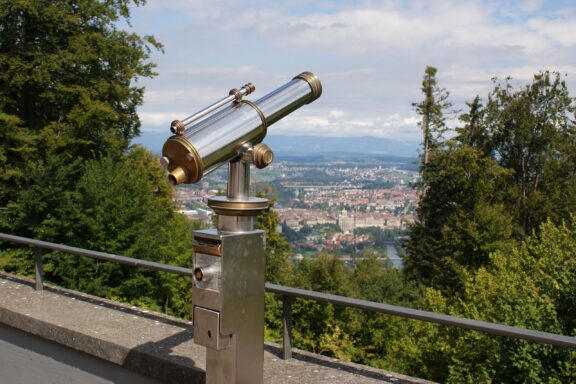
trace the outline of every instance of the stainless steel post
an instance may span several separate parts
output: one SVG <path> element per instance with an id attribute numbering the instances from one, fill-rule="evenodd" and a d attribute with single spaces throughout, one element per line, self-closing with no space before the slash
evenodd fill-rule
<path id="1" fill-rule="evenodd" d="M 283 348 L 282 357 L 285 360 L 292 358 L 292 319 L 292 308 L 293 298 L 292 296 L 284 295 L 283 298 L 282 326 L 283 332 L 283 340 L 282 344 Z"/>
<path id="2" fill-rule="evenodd" d="M 238 157 L 229 163 L 227 198 L 231 201 L 236 201 L 240 202 L 249 200 L 250 170 L 250 163 L 242 159 L 242 157 Z M 243 232 L 252 231 L 255 226 L 255 216 L 251 215 L 219 215 L 218 222 L 218 227 L 221 231 L 230 232 Z"/>
<path id="3" fill-rule="evenodd" d="M 218 230 L 195 231 L 194 236 L 195 258 L 194 262 L 195 280 L 193 291 L 194 317 L 194 338 L 196 343 L 207 346 L 206 379 L 207 384 L 263 384 L 265 261 L 263 231 L 254 230 L 256 215 L 268 206 L 266 199 L 249 198 L 250 162 L 240 157 L 229 163 L 228 192 L 226 197 L 217 197 L 209 200 L 209 204 L 218 215 Z"/>
<path id="4" fill-rule="evenodd" d="M 229 174 L 227 196 L 233 200 L 245 200 L 249 198 L 250 172 L 250 163 L 240 156 L 229 163 Z"/>

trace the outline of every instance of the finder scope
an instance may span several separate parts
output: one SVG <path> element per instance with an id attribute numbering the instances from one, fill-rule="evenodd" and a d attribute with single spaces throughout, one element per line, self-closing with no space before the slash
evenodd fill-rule
<path id="1" fill-rule="evenodd" d="M 255 90 L 254 84 L 248 83 L 239 90 L 235 89 L 231 90 L 229 95 L 206 108 L 182 120 L 173 121 L 170 128 L 173 134 L 164 144 L 162 162 L 169 172 L 169 180 L 174 184 L 186 183 L 190 184 L 198 182 L 205 175 L 237 157 L 250 153 L 252 163 L 261 169 L 272 161 L 272 153 L 267 146 L 260 144 L 266 135 L 268 127 L 305 104 L 310 103 L 320 97 L 322 90 L 321 82 L 316 75 L 310 72 L 303 72 L 285 84 L 254 102 L 242 98 Z"/>

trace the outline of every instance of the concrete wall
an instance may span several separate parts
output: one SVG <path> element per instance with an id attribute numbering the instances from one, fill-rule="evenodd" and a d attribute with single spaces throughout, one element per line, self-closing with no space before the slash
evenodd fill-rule
<path id="1" fill-rule="evenodd" d="M 119 366 L 95 357 L 63 346 L 5 325 L 0 324 L 0 384 L 73 384 L 77 383 L 96 384 L 124 383 L 129 384 L 156 384 L 160 382 L 135 373 Z"/>

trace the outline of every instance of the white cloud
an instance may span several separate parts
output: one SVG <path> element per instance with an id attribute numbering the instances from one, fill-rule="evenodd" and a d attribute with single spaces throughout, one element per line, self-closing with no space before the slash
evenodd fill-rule
<path id="1" fill-rule="evenodd" d="M 174 120 L 179 117 L 185 117 L 185 114 L 179 113 L 162 113 L 138 112 L 142 125 L 142 130 L 145 132 L 166 132 L 168 135 L 169 131 L 170 123 Z"/>
<path id="2" fill-rule="evenodd" d="M 338 109 L 332 109 L 334 110 L 330 110 L 328 114 L 329 114 L 330 117 L 337 118 L 341 118 L 345 116 L 346 114 L 346 112 L 342 110 Z"/>
<path id="3" fill-rule="evenodd" d="M 279 134 L 297 135 L 306 134 L 310 135 L 343 137 L 350 136 L 369 136 L 395 138 L 401 140 L 411 140 L 419 137 L 418 118 L 411 116 L 402 116 L 396 113 L 386 116 L 377 116 L 367 117 L 353 116 L 344 118 L 332 116 L 328 113 L 313 114 L 307 111 L 299 111 L 292 115 L 287 117 L 271 127 L 268 132 Z"/>
<path id="4" fill-rule="evenodd" d="M 483 97 L 492 89 L 491 78 L 511 76 L 521 82 L 528 82 L 540 70 L 555 70 L 569 74 L 567 81 L 572 94 L 576 93 L 576 63 L 576 6 L 560 10 L 538 0 L 522 1 L 447 1 L 323 2 L 303 0 L 289 2 L 182 0 L 166 2 L 151 0 L 141 11 L 150 15 L 145 33 L 156 34 L 154 27 L 160 28 L 166 40 L 166 54 L 158 58 L 160 77 L 147 82 L 146 102 L 140 115 L 145 130 L 164 130 L 172 119 L 185 117 L 226 95 L 230 88 L 239 87 L 248 81 L 255 82 L 257 90 L 253 98 L 258 98 L 291 78 L 296 70 L 309 69 L 318 73 L 324 87 L 323 96 L 272 127 L 272 131 L 285 134 L 358 135 L 419 139 L 418 119 L 410 104 L 421 99 L 420 84 L 425 65 L 437 66 L 440 86 L 448 89 L 457 109 L 477 94 Z M 159 19 L 165 13 L 173 17 Z"/>
<path id="5" fill-rule="evenodd" d="M 183 69 L 179 69 L 171 73 L 173 74 L 182 75 L 189 75 L 194 76 L 198 75 L 205 76 L 217 75 L 222 76 L 222 75 L 230 77 L 230 76 L 245 75 L 251 75 L 262 72 L 256 68 L 258 67 L 245 65 L 236 67 L 232 66 L 222 67 L 217 66 L 211 67 L 201 67 L 187 66 Z"/>
<path id="6" fill-rule="evenodd" d="M 189 15 L 192 15 L 196 18 L 218 19 L 222 16 L 223 12 L 226 8 L 224 2 L 217 2 L 210 0 L 171 0 L 168 2 L 162 0 L 158 1 L 147 1 L 146 10 L 153 12 L 163 11 L 167 8 L 173 9 L 179 13 L 183 12 Z"/>
<path id="7" fill-rule="evenodd" d="M 547 19 L 540 17 L 527 20 L 527 25 L 535 31 L 538 35 L 546 38 L 551 42 L 559 45 L 563 47 L 572 47 L 576 45 L 576 18 L 573 17 L 569 19 L 567 18 Z"/>
<path id="8" fill-rule="evenodd" d="M 538 11 L 542 5 L 542 0 L 534 0 L 512 1 L 504 1 L 498 0 L 493 3 L 498 6 L 498 13 L 502 16 L 509 18 L 516 19 L 523 17 L 528 14 Z"/>

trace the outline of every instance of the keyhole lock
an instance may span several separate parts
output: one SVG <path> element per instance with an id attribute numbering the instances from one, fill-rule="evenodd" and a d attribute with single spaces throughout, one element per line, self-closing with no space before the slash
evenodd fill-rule
<path id="1" fill-rule="evenodd" d="M 194 271 L 194 276 L 197 281 L 202 281 L 204 276 L 204 273 L 201 268 L 195 268 Z"/>
<path id="2" fill-rule="evenodd" d="M 219 272 L 219 268 L 216 266 L 208 266 L 204 267 L 196 267 L 193 272 L 195 280 L 198 282 L 208 282 L 212 280 Z"/>

